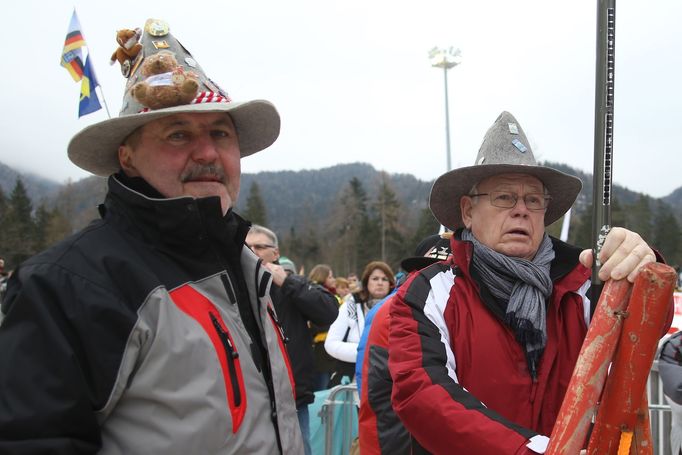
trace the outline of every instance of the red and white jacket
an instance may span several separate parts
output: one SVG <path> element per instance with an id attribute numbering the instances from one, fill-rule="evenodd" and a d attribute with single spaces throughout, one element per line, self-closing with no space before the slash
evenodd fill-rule
<path id="1" fill-rule="evenodd" d="M 543 453 L 561 405 L 589 323 L 590 303 L 586 295 L 589 285 L 590 270 L 580 264 L 578 258 L 580 250 L 556 239 L 552 239 L 556 257 L 549 272 L 555 285 L 547 306 L 547 344 L 540 362 L 536 382 L 529 375 L 523 347 L 515 340 L 514 332 L 503 322 L 504 308 L 472 275 L 469 266 L 472 259 L 473 245 L 453 237 L 451 241 L 453 255 L 450 260 L 434 264 L 413 275 L 401 288 L 390 306 L 389 369 L 394 382 L 392 394 L 392 406 L 409 432 L 423 448 L 433 453 L 465 453 L 473 455 Z"/>
<path id="2" fill-rule="evenodd" d="M 362 382 L 359 413 L 358 432 L 360 453 L 364 455 L 405 455 L 418 452 L 412 445 L 411 438 L 395 413 L 391 404 L 392 382 L 388 366 L 388 358 L 389 352 L 388 341 L 390 308 L 395 294 L 384 302 L 379 303 L 380 307 L 375 314 L 371 324 L 365 346 L 362 362 Z"/>

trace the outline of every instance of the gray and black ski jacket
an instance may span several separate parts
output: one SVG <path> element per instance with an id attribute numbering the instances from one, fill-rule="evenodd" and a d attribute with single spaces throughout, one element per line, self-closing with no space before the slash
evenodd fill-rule
<path id="1" fill-rule="evenodd" d="M 2 308 L 5 317 L 0 328 L 0 453 L 101 454 L 244 454 L 303 453 L 293 393 L 293 381 L 283 339 L 269 296 L 271 277 L 254 254 L 242 243 L 250 225 L 233 213 L 222 217 L 219 198 L 157 198 L 131 184 L 123 175 L 109 177 L 109 192 L 101 209 L 102 219 L 21 265 L 11 279 Z"/>

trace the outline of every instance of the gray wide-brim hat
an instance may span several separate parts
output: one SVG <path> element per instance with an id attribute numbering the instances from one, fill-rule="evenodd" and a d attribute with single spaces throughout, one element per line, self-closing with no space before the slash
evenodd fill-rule
<path id="1" fill-rule="evenodd" d="M 503 111 L 487 132 L 480 148 L 474 165 L 453 170 L 446 173 L 437 178 L 432 187 L 429 202 L 430 208 L 436 219 L 444 226 L 452 230 L 463 227 L 460 200 L 462 196 L 469 194 L 473 186 L 489 177 L 502 174 L 526 174 L 536 177 L 543 183 L 551 197 L 544 219 L 545 225 L 549 225 L 563 216 L 573 204 L 581 190 L 583 184 L 579 178 L 548 167 L 537 165 L 530 145 L 523 130 L 511 113 Z"/>
<path id="2" fill-rule="evenodd" d="M 177 39 L 172 36 L 166 23 L 155 19 L 148 19 L 141 37 L 142 50 L 134 60 L 121 72 L 128 78 L 119 117 L 106 120 L 86 127 L 73 137 L 68 146 L 68 155 L 70 160 L 79 167 L 99 176 L 107 176 L 119 170 L 118 149 L 125 139 L 138 128 L 151 121 L 175 114 L 225 112 L 229 114 L 233 121 L 238 135 L 241 156 L 245 157 L 267 148 L 277 139 L 280 129 L 280 117 L 274 105 L 268 101 L 258 100 L 235 102 L 207 76 L 192 56 Z M 184 72 L 193 74 L 199 81 L 197 96 L 188 104 L 184 104 L 152 110 L 142 105 L 132 96 L 131 91 L 135 84 L 145 80 L 140 69 L 145 59 L 159 52 L 171 52 Z"/>

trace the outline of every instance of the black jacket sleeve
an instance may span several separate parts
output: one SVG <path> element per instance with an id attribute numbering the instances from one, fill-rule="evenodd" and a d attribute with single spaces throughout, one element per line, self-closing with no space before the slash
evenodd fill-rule
<path id="1" fill-rule="evenodd" d="M 284 299 L 287 303 L 295 305 L 303 316 L 314 324 L 321 325 L 328 325 L 334 322 L 338 314 L 338 305 L 336 297 L 334 296 L 321 286 L 308 281 L 305 277 L 298 275 L 291 275 L 286 278 L 281 288 Z"/>
<path id="2" fill-rule="evenodd" d="M 0 453 L 23 454 L 95 454 L 101 446 L 101 437 L 95 411 L 99 402 L 103 402 L 106 392 L 98 381 L 94 366 L 86 353 L 88 344 L 98 344 L 95 329 L 87 333 L 81 330 L 84 314 L 77 311 L 84 299 L 96 299 L 104 296 L 84 287 L 55 266 L 40 264 L 18 269 L 11 279 L 2 307 L 5 316 L 0 327 Z"/>

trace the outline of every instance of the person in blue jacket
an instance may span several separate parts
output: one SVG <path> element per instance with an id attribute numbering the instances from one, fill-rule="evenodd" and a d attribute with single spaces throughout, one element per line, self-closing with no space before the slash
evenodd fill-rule
<path id="1" fill-rule="evenodd" d="M 423 239 L 416 248 L 415 252 L 415 256 L 406 258 L 401 262 L 402 271 L 396 275 L 396 286 L 392 292 L 374 306 L 367 314 L 365 320 L 365 324 L 358 347 L 358 360 L 355 365 L 355 374 L 358 393 L 361 397 L 362 373 L 364 354 L 370 327 L 376 314 L 384 303 L 394 295 L 409 273 L 420 269 L 430 264 L 447 259 L 450 253 L 449 239 L 452 233 L 445 233 L 441 235 L 437 234 L 431 235 Z"/>

